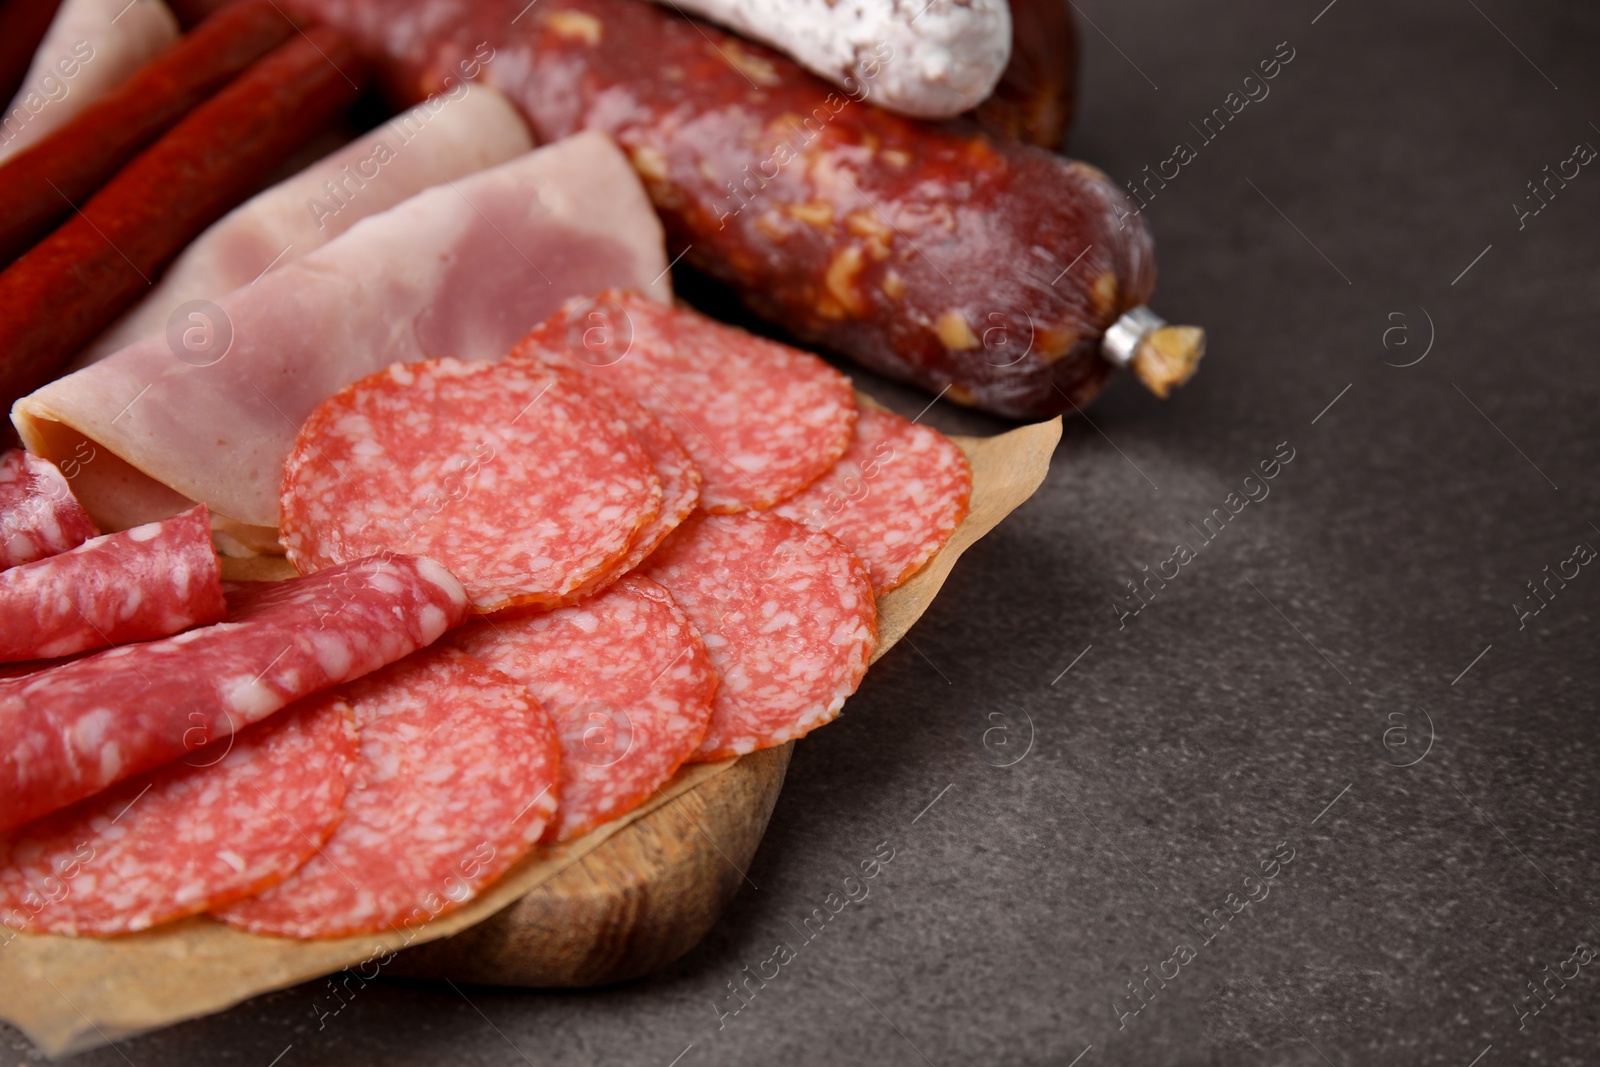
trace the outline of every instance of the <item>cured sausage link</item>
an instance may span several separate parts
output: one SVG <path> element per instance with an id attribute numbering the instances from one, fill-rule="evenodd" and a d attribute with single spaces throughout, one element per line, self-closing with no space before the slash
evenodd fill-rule
<path id="1" fill-rule="evenodd" d="M 53 234 L 0 274 L 0 401 L 5 407 L 55 376 L 61 366 L 137 300 L 150 286 L 154 276 L 198 234 L 255 190 L 263 174 L 345 108 L 357 96 L 361 70 L 348 43 L 336 31 L 315 28 L 278 48 L 201 106 L 131 163 Z"/>
<path id="2" fill-rule="evenodd" d="M 285 0 L 348 31 L 381 64 L 391 88 L 410 99 L 438 89 L 491 48 L 482 75 L 520 106 L 541 141 L 589 128 L 607 132 L 627 151 L 665 224 L 672 252 L 731 287 L 751 310 L 797 337 L 952 398 L 1010 416 L 1049 415 L 1084 403 L 1104 385 L 1115 364 L 1101 352 L 1102 336 L 1123 314 L 1146 303 L 1156 280 L 1152 242 L 1131 203 L 1099 170 L 987 133 L 972 121 L 920 122 L 861 103 L 775 52 L 637 0 L 543 0 L 519 18 L 519 0 Z M 1158 392 L 1187 376 L 1199 351 L 1192 334 L 1173 369 L 1140 376 Z"/>
<path id="3" fill-rule="evenodd" d="M 295 32 L 293 24 L 268 0 L 241 0 L 203 23 L 61 129 L 0 168 L 0 202 L 7 206 L 0 218 L 0 263 L 10 263 L 72 213 L 72 205 L 82 203 L 116 173 L 125 163 L 241 71 Z"/>

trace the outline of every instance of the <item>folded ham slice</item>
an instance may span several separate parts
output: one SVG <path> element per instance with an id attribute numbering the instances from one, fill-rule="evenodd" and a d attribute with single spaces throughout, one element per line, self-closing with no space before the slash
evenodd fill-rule
<path id="1" fill-rule="evenodd" d="M 165 332 L 170 317 L 186 302 L 214 298 L 249 284 L 268 272 L 300 259 L 350 229 L 358 221 L 384 211 L 430 187 L 461 178 L 528 152 L 534 146 L 522 120 L 505 97 L 490 87 L 457 81 L 449 93 L 435 96 L 248 201 L 211 226 L 167 269 L 158 285 L 84 352 L 76 366 L 90 364 L 138 341 Z"/>
<path id="2" fill-rule="evenodd" d="M 627 160 L 605 135 L 585 132 L 462 180 L 436 187 L 355 225 L 337 240 L 225 297 L 194 328 L 202 334 L 198 348 L 160 336 L 138 342 L 19 401 L 11 414 L 25 443 L 46 458 L 69 455 L 87 441 L 98 458 L 82 465 L 73 488 L 102 529 L 118 529 L 171 514 L 191 500 L 275 540 L 281 472 L 299 426 L 320 401 L 351 382 L 392 364 L 447 356 L 465 360 L 497 359 L 569 298 L 613 287 L 641 290 L 664 302 L 670 295 L 662 228 Z"/>

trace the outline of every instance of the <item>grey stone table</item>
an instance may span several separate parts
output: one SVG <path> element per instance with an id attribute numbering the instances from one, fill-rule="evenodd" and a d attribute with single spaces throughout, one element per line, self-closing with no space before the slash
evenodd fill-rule
<path id="1" fill-rule="evenodd" d="M 1162 255 L 1161 313 L 1209 328 L 1210 352 L 1200 377 L 1165 404 L 1123 380 L 1068 429 L 1042 493 L 965 558 L 930 615 L 871 674 L 841 720 L 801 744 L 749 882 L 713 935 L 665 974 L 617 989 L 558 995 L 381 980 L 318 1029 L 310 985 L 81 1057 L 81 1064 L 675 1064 L 758 1063 L 1264 1065 L 1600 1063 L 1600 966 L 1579 945 L 1600 946 L 1600 733 L 1595 716 L 1600 570 L 1577 545 L 1600 546 L 1595 305 L 1600 293 L 1600 166 L 1570 163 L 1579 144 L 1600 145 L 1600 8 L 1579 1 L 1518 5 L 1505 0 L 1252 0 L 1224 5 L 1082 0 L 1083 106 L 1072 149 L 1123 181 L 1156 171 L 1186 141 L 1195 154 L 1146 204 Z M 893 858 L 813 941 L 796 928 L 878 848 Z M 743 1001 L 730 992 L 782 944 L 795 956 Z M 939 404 L 928 417 L 945 428 L 990 433 L 1002 424 Z M 1233 93 L 1253 98 L 1210 141 L 1196 128 Z M 1278 51 L 1293 56 L 1266 85 L 1244 79 Z M 27 1043 L 6 1030 L 0 1062 L 28 1062 Z M 883 385 L 885 401 L 914 413 L 927 398 Z M 1127 586 L 1162 568 L 1141 602 Z"/>

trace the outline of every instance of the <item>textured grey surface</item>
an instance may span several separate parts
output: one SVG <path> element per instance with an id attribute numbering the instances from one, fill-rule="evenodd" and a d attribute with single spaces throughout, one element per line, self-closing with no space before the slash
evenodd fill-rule
<path id="1" fill-rule="evenodd" d="M 664 975 L 619 989 L 555 995 L 398 982 L 373 984 L 318 1030 L 315 983 L 80 1058 L 89 1064 L 437 1064 L 957 1063 L 1191 1065 L 1600 1063 L 1600 961 L 1584 969 L 1523 1023 L 1525 984 L 1600 938 L 1596 888 L 1600 778 L 1594 708 L 1600 567 L 1586 566 L 1522 630 L 1514 606 L 1582 540 L 1598 547 L 1595 308 L 1600 292 L 1600 167 L 1588 166 L 1521 230 L 1511 205 L 1583 140 L 1599 146 L 1600 13 L 1591 3 L 1254 1 L 1222 5 L 1082 0 L 1086 61 L 1075 151 L 1123 180 L 1155 164 L 1284 40 L 1296 57 L 1148 206 L 1163 264 L 1159 309 L 1211 331 L 1202 375 L 1164 405 L 1123 380 L 1068 431 L 1042 494 L 966 558 L 912 638 L 876 667 L 840 721 L 801 744 L 747 888 L 709 940 Z M 1283 441 L 1296 456 L 1123 630 L 1114 609 L 1128 581 L 1167 557 Z M 884 840 L 895 858 L 816 940 L 801 945 L 795 927 Z M 1210 943 L 1195 928 L 1277 850 L 1294 857 Z M 728 987 L 782 942 L 799 951 L 736 1017 Z M 1144 968 L 1178 973 L 1118 1026 Z M 998 424 L 940 406 L 928 417 L 948 429 L 993 430 Z M 6 1030 L 0 1060 L 27 1061 L 27 1044 Z M 884 398 L 913 413 L 926 398 L 886 388 Z"/>

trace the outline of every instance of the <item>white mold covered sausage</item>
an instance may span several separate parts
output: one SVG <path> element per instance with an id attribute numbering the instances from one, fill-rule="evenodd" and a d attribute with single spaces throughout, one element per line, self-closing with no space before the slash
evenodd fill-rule
<path id="1" fill-rule="evenodd" d="M 918 118 L 947 118 L 970 109 L 990 95 L 1009 61 L 1011 50 L 1011 15 L 1007 0 L 661 0 L 678 10 L 699 16 L 783 51 L 809 70 L 878 106 Z"/>

